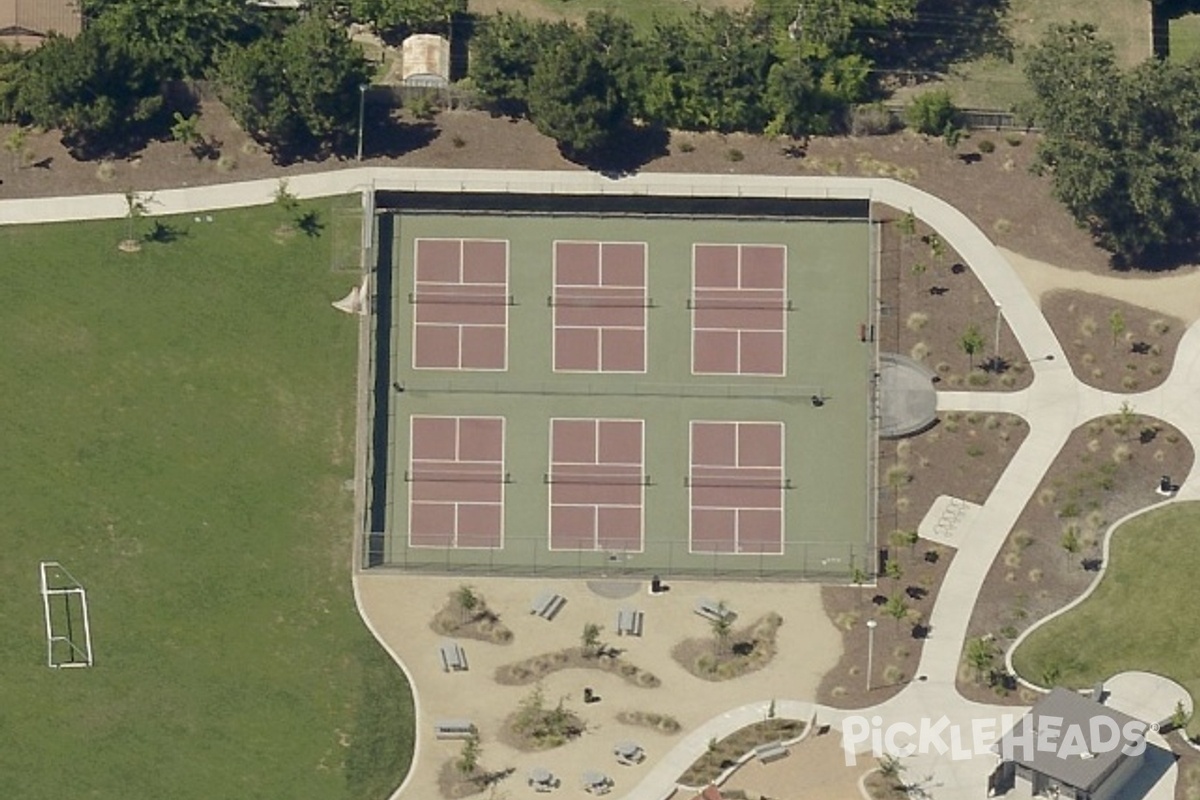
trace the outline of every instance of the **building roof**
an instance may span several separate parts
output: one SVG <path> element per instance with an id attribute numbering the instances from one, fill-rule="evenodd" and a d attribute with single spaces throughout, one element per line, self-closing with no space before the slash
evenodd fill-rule
<path id="1" fill-rule="evenodd" d="M 1082 734 L 1084 747 L 1091 747 L 1092 720 L 1106 718 L 1123 731 L 1128 723 L 1140 723 L 1139 731 L 1144 735 L 1148 726 L 1139 720 L 1065 688 L 1054 689 L 1031 709 L 993 748 L 1003 757 L 1009 753 L 1013 756 L 1010 760 L 1066 785 L 1095 791 L 1120 760 L 1126 758 L 1121 748 L 1129 741 L 1122 736 L 1118 745 L 1081 755 L 1069 745 L 1066 731 L 1074 725 Z M 1046 742 L 1049 749 L 1029 748 L 1021 745 L 1021 737 L 1029 730 L 1036 732 L 1031 740 L 1037 743 Z M 1044 739 L 1044 732 L 1050 726 L 1057 727 L 1056 739 Z M 1098 734 L 1101 743 L 1107 742 L 1112 735 L 1108 730 Z M 1043 721 L 1044 716 L 1058 718 L 1047 725 Z"/>
<path id="2" fill-rule="evenodd" d="M 402 58 L 401 81 L 407 83 L 433 83 L 444 85 L 449 82 L 450 70 L 450 43 L 444 38 L 434 34 L 416 34 L 405 39 L 402 44 Z"/>
<path id="3" fill-rule="evenodd" d="M 67 36 L 75 36 L 82 30 L 82 20 L 78 0 L 0 0 L 0 40 L 13 41 L 22 46 L 35 46 L 52 31 Z"/>

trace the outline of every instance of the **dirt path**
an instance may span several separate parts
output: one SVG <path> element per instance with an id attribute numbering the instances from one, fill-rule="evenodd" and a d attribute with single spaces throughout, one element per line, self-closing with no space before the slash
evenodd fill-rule
<path id="1" fill-rule="evenodd" d="M 1182 268 L 1177 275 L 1149 277 L 1121 277 L 1071 270 L 1033 259 L 1003 248 L 998 248 L 1011 264 L 1040 305 L 1043 295 L 1053 290 L 1071 289 L 1109 297 L 1180 318 L 1190 325 L 1200 318 L 1200 268 Z"/>

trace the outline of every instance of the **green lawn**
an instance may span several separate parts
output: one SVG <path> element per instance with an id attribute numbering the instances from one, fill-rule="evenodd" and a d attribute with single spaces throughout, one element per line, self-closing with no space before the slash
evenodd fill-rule
<path id="1" fill-rule="evenodd" d="M 412 699 L 402 674 L 376 645 L 355 612 L 350 587 L 351 495 L 342 488 L 353 472 L 356 323 L 328 306 L 354 281 L 331 272 L 328 237 L 272 240 L 279 213 L 274 208 L 214 214 L 213 224 L 175 219 L 180 239 L 128 255 L 117 252 L 125 222 L 0 228 L 0 283 L 4 288 L 0 357 L 0 473 L 4 512 L 0 517 L 0 662 L 4 699 L 0 721 L 0 798 L 360 798 L 383 797 L 401 781 L 412 755 Z M 92 669 L 48 669 L 36 570 L 39 559 L 60 560 L 88 589 L 96 663 Z M 328 225 L 329 203 L 311 205 Z"/>
<path id="2" fill-rule="evenodd" d="M 656 18 L 669 18 L 681 16 L 698 7 L 711 10 L 720 7 L 737 9 L 749 6 L 751 0 L 660 0 L 656 3 L 643 0 L 471 0 L 469 7 L 472 12 L 481 15 L 491 14 L 497 11 L 548 19 L 565 19 L 582 21 L 590 11 L 609 10 L 626 17 L 640 30 L 649 30 Z"/>
<path id="3" fill-rule="evenodd" d="M 1015 46 L 1014 57 L 1011 62 L 996 57 L 986 57 L 957 66 L 944 81 L 959 106 L 1008 109 L 1030 96 L 1023 72 L 1027 49 L 1036 44 L 1051 25 L 1073 21 L 1089 22 L 1096 25 L 1101 36 L 1115 43 L 1119 63 L 1128 66 L 1150 57 L 1150 14 L 1146 0 L 1011 0 L 1007 21 L 1009 34 Z M 901 99 L 930 87 L 922 86 L 899 93 Z"/>
<path id="4" fill-rule="evenodd" d="M 1112 538 L 1109 567 L 1098 589 L 1085 603 L 1035 631 L 1014 654 L 1014 666 L 1021 675 L 1041 685 L 1056 675 L 1054 683 L 1083 688 L 1125 670 L 1145 670 L 1165 675 L 1184 685 L 1195 698 L 1200 697 L 1200 621 L 1178 601 L 1178 593 L 1192 584 L 1200 567 L 1200 551 L 1194 542 L 1200 525 L 1200 503 L 1188 503 L 1153 512 L 1126 523 Z"/>
<path id="5" fill-rule="evenodd" d="M 1189 14 L 1170 21 L 1170 55 L 1172 60 L 1181 61 L 1190 60 L 1200 56 L 1200 14 Z"/>

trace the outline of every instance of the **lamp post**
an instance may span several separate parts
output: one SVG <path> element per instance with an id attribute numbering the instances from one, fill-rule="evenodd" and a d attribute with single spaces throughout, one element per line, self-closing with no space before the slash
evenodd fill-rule
<path id="1" fill-rule="evenodd" d="M 866 684 L 867 691 L 871 691 L 871 685 L 873 661 L 873 646 L 874 632 L 878 622 L 874 619 L 869 619 L 866 624 L 868 629 L 868 654 L 867 661 Z"/>
<path id="2" fill-rule="evenodd" d="M 359 84 L 360 97 L 358 123 L 358 132 L 356 160 L 361 161 L 363 157 L 364 116 L 365 106 L 365 95 L 368 85 L 366 84 Z"/>
<path id="3" fill-rule="evenodd" d="M 994 349 L 993 354 L 995 362 L 998 364 L 1000 358 L 999 353 L 1002 315 L 1002 308 L 1001 303 L 996 302 L 996 321 L 995 326 Z"/>

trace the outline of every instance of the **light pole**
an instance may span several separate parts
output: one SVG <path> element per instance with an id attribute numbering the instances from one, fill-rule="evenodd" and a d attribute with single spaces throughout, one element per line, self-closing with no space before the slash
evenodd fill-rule
<path id="1" fill-rule="evenodd" d="M 871 686 L 873 659 L 873 646 L 874 632 L 878 622 L 874 619 L 869 619 L 866 624 L 868 629 L 868 653 L 867 662 L 866 685 L 867 691 L 871 691 Z"/>
<path id="2" fill-rule="evenodd" d="M 358 124 L 358 132 L 356 160 L 361 162 L 363 155 L 363 148 L 365 99 L 365 95 L 368 85 L 366 84 L 359 84 L 360 98 Z"/>
<path id="3" fill-rule="evenodd" d="M 994 363 L 999 364 L 999 354 L 1002 314 L 1002 308 L 1001 303 L 996 302 L 996 316 L 994 346 Z"/>

